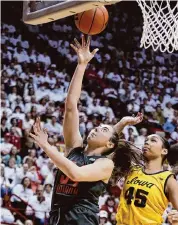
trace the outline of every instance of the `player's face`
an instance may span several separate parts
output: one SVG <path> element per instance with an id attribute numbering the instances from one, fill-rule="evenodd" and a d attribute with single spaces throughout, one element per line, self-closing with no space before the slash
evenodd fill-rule
<path id="1" fill-rule="evenodd" d="M 108 125 L 101 125 L 91 130 L 87 138 L 87 141 L 90 146 L 96 148 L 102 147 L 106 146 L 108 142 L 112 136 L 114 132 L 114 130 L 112 126 Z"/>
<path id="2" fill-rule="evenodd" d="M 146 138 L 145 143 L 143 149 L 143 154 L 147 160 L 155 159 L 161 157 L 162 157 L 167 154 L 167 149 L 164 148 L 162 139 L 158 135 L 152 134 L 154 135 L 150 135 Z"/>

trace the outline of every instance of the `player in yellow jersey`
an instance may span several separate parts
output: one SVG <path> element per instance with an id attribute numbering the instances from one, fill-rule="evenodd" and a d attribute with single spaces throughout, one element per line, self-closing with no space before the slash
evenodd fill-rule
<path id="1" fill-rule="evenodd" d="M 176 181 L 172 172 L 163 170 L 163 162 L 170 159 L 170 147 L 168 141 L 158 135 L 154 134 L 147 137 L 145 143 L 143 150 L 143 159 L 144 161 L 143 166 L 138 165 L 131 167 L 127 175 L 125 183 L 120 197 L 120 201 L 116 218 L 117 220 L 117 225 L 161 225 L 163 221 L 162 216 L 164 212 L 167 207 L 169 200 L 177 211 L 178 209 L 178 184 Z M 176 160 L 175 158 L 172 160 Z"/>

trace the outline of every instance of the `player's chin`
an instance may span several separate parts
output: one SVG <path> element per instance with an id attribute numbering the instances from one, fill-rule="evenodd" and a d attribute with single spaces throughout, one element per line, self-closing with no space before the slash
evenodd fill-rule
<path id="1" fill-rule="evenodd" d="M 88 137 L 87 138 L 87 143 L 93 146 L 97 145 L 98 142 L 96 137 L 90 136 Z"/>
<path id="2" fill-rule="evenodd" d="M 155 158 L 153 154 L 149 151 L 147 151 L 143 153 L 143 157 L 147 160 L 151 160 L 151 159 Z"/>
<path id="3" fill-rule="evenodd" d="M 88 136 L 87 139 L 87 143 L 90 144 L 94 141 L 91 139 L 94 139 L 90 136 Z"/>
<path id="4" fill-rule="evenodd" d="M 92 137 L 93 136 L 89 135 L 88 134 L 87 141 L 92 139 Z"/>
<path id="5" fill-rule="evenodd" d="M 150 156 L 150 152 L 148 151 L 143 151 L 143 156 L 146 158 Z"/>

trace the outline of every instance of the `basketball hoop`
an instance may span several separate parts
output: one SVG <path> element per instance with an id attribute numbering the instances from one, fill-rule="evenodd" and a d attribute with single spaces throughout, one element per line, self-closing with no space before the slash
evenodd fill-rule
<path id="1" fill-rule="evenodd" d="M 144 23 L 143 26 L 143 32 L 141 40 L 141 47 L 147 48 L 151 46 L 152 46 L 153 50 L 155 51 L 159 49 L 162 53 L 166 51 L 170 53 L 174 51 L 178 50 L 178 1 L 162 0 L 148 0 L 150 1 L 142 0 L 135 0 L 139 3 L 138 4 L 142 11 Z"/>

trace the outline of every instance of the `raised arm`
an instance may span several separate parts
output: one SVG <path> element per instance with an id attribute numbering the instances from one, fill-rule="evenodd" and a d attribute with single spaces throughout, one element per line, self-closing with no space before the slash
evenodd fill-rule
<path id="1" fill-rule="evenodd" d="M 128 116 L 124 117 L 115 125 L 114 126 L 115 131 L 119 134 L 121 133 L 125 126 L 130 125 L 135 125 L 141 122 L 142 122 L 143 118 L 143 114 L 142 113 L 138 113 L 136 117 L 132 116 L 134 117 Z"/>
<path id="2" fill-rule="evenodd" d="M 74 38 L 75 44 L 75 45 L 71 44 L 71 47 L 74 49 L 78 56 L 78 64 L 75 71 L 71 82 L 68 91 L 67 97 L 65 103 L 64 123 L 63 124 L 64 137 L 67 153 L 73 148 L 81 146 L 83 143 L 82 138 L 79 131 L 79 116 L 77 106 L 80 97 L 83 78 L 88 62 L 93 58 L 98 49 L 96 49 L 92 52 L 90 52 L 90 37 L 88 37 L 87 43 L 85 40 L 84 36 L 82 36 L 82 44 L 81 44 L 75 39 Z"/>

